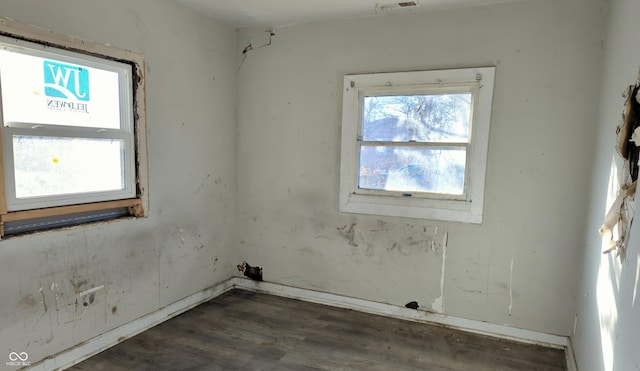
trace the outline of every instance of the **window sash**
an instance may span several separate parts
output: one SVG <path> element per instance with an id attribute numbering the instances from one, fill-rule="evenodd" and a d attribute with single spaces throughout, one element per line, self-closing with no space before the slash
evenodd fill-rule
<path id="1" fill-rule="evenodd" d="M 132 198 L 136 196 L 135 141 L 133 111 L 133 91 L 132 66 L 128 64 L 38 44 L 0 36 L 0 48 L 23 54 L 114 72 L 118 73 L 119 115 L 120 127 L 117 129 L 64 125 L 57 125 L 35 122 L 4 122 L 2 104 L 2 81 L 0 81 L 0 134 L 2 138 L 2 155 L 4 174 L 4 209 L 8 212 L 106 201 Z M 22 198 L 16 196 L 14 151 L 13 140 L 17 136 L 104 139 L 122 140 L 124 143 L 122 168 L 123 172 L 123 188 L 119 190 L 85 192 Z"/>
<path id="2" fill-rule="evenodd" d="M 9 51 L 39 58 L 52 59 L 60 62 L 83 66 L 119 74 L 118 75 L 119 93 L 119 109 L 120 129 L 133 133 L 133 72 L 130 64 L 77 52 L 72 51 L 23 40 L 10 38 L 0 35 L 0 49 L 4 49 Z M 52 126 L 67 126 L 76 128 L 80 128 L 84 126 L 60 125 L 56 125 L 34 122 L 32 124 Z M 92 127 L 91 128 L 98 129 L 98 127 Z"/>
<path id="3" fill-rule="evenodd" d="M 426 87 L 424 83 L 419 83 L 420 87 L 416 87 L 417 84 L 406 83 L 401 85 L 388 83 L 382 84 L 372 84 L 364 86 L 360 85 L 357 104 L 358 123 L 355 141 L 356 153 L 354 164 L 355 169 L 353 183 L 355 185 L 354 194 L 376 196 L 403 197 L 411 197 L 441 200 L 466 201 L 469 197 L 469 187 L 471 151 L 473 136 L 474 110 L 478 86 L 477 81 L 470 82 L 458 81 L 447 83 L 439 82 Z M 364 97 L 416 95 L 442 95 L 466 93 L 471 94 L 471 100 L 469 118 L 469 131 L 467 140 L 446 142 L 432 141 L 379 141 L 363 140 L 364 114 Z M 466 152 L 463 190 L 462 194 L 451 194 L 436 192 L 429 192 L 410 190 L 404 191 L 371 189 L 359 187 L 361 150 L 363 146 L 404 147 L 413 148 L 464 147 Z"/>
<path id="4" fill-rule="evenodd" d="M 130 134 L 117 131 L 95 132 L 88 133 L 88 130 L 81 130 L 81 134 L 74 130 L 53 130 L 44 128 L 32 129 L 5 127 L 2 131 L 2 141 L 5 176 L 6 206 L 8 211 L 14 211 L 95 202 L 131 198 L 135 197 L 136 193 L 135 184 L 135 168 L 133 152 L 134 144 Z M 111 139 L 124 141 L 123 183 L 124 187 L 120 190 L 98 191 L 83 193 L 72 193 L 24 198 L 18 198 L 16 195 L 15 166 L 13 140 L 15 136 L 50 137 L 89 139 Z"/>
<path id="5" fill-rule="evenodd" d="M 456 200 L 467 200 L 468 197 L 469 167 L 471 152 L 470 147 L 470 143 L 460 142 L 443 143 L 437 142 L 404 142 L 372 141 L 364 141 L 356 140 L 356 150 L 354 178 L 355 189 L 353 193 L 361 195 L 383 196 L 398 197 L 409 197 L 433 199 Z M 460 194 L 451 194 L 436 192 L 409 190 L 388 190 L 365 188 L 359 187 L 360 174 L 361 165 L 360 161 L 362 148 L 367 146 L 376 147 L 395 147 L 418 148 L 464 148 L 465 152 L 465 168 L 463 186 L 463 192 Z"/>
<path id="6" fill-rule="evenodd" d="M 388 83 L 384 85 L 372 86 L 368 86 L 359 91 L 358 98 L 358 115 L 357 140 L 363 140 L 365 136 L 364 134 L 365 118 L 364 110 L 365 106 L 365 98 L 390 97 L 419 96 L 442 96 L 466 94 L 470 95 L 468 126 L 468 131 L 466 140 L 458 142 L 471 143 L 475 101 L 477 97 L 477 84 L 470 85 L 469 83 L 440 83 L 435 87 L 430 84 L 428 88 L 423 86 L 417 87 L 410 84 L 398 85 Z M 439 142 L 447 142 L 443 140 L 422 141 L 420 140 L 409 140 L 410 143 L 415 141 L 424 143 Z M 401 142 L 406 140 L 387 140 L 394 143 Z"/>

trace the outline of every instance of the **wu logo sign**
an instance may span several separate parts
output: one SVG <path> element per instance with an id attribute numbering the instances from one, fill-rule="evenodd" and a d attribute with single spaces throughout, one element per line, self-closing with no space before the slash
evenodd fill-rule
<path id="1" fill-rule="evenodd" d="M 89 72 L 87 68 L 60 63 L 52 61 L 44 60 L 44 73 L 45 95 L 51 97 L 76 100 L 79 101 L 89 101 L 90 97 L 89 86 Z"/>

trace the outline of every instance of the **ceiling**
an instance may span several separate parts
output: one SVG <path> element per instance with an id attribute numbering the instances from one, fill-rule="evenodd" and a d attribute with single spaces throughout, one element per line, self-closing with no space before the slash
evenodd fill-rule
<path id="1" fill-rule="evenodd" d="M 323 20 L 363 17 L 402 12 L 418 12 L 439 9 L 511 2 L 520 0 L 417 0 L 411 1 L 399 0 L 339 0 L 175 0 L 210 17 L 236 28 L 255 27 L 276 28 L 294 24 Z M 406 6 L 414 2 L 416 6 Z"/>

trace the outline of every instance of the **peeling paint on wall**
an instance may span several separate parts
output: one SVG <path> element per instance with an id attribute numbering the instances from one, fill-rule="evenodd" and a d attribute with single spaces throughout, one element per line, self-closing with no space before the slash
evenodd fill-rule
<path id="1" fill-rule="evenodd" d="M 433 311 L 439 313 L 444 313 L 445 309 L 444 296 L 445 272 L 446 266 L 446 255 L 447 245 L 448 233 L 445 233 L 443 238 L 442 249 L 443 249 L 442 256 L 442 264 L 440 284 L 440 296 L 435 299 L 434 300 L 431 305 Z"/>
<path id="2" fill-rule="evenodd" d="M 349 224 L 345 224 L 336 228 L 340 235 L 346 240 L 348 245 L 352 247 L 352 255 L 364 255 L 368 257 L 377 256 L 384 251 L 389 252 L 396 252 L 404 256 L 414 256 L 420 253 L 428 253 L 438 255 L 447 241 L 446 228 L 436 225 L 425 226 L 410 224 L 394 224 L 379 220 L 372 221 L 360 220 Z"/>
<path id="3" fill-rule="evenodd" d="M 358 244 L 354 242 L 355 236 L 355 228 L 357 224 L 357 223 L 353 222 L 351 225 L 347 230 L 347 225 L 341 226 L 342 227 L 337 227 L 337 230 L 345 237 L 346 237 L 350 246 L 358 247 Z"/>
<path id="4" fill-rule="evenodd" d="M 616 255 L 621 256 L 626 248 L 633 219 L 636 189 L 639 171 L 638 166 L 640 155 L 640 145 L 637 132 L 640 127 L 640 72 L 636 84 L 628 87 L 623 94 L 625 102 L 622 120 L 616 130 L 617 135 L 616 150 L 623 161 L 623 165 L 618 179 L 619 187 L 618 195 L 611 205 L 600 228 L 599 233 L 603 239 L 604 254 L 616 251 Z"/>
<path id="5" fill-rule="evenodd" d="M 39 291 L 42 297 L 42 302 L 44 309 L 45 314 L 48 310 L 48 307 L 46 302 L 46 298 L 44 294 L 44 290 L 41 286 L 39 289 Z"/>

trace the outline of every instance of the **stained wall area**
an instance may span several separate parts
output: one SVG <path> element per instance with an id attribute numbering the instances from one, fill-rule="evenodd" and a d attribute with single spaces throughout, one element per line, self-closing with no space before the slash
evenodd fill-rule
<path id="1" fill-rule="evenodd" d="M 596 144 L 590 161 L 593 167 L 589 199 L 589 216 L 585 233 L 585 257 L 581 276 L 582 284 L 578 294 L 576 322 L 572 339 L 580 370 L 640 370 L 640 356 L 638 349 L 640 338 L 640 225 L 636 219 L 632 225 L 626 252 L 618 258 L 614 253 L 606 255 L 600 253 L 608 247 L 597 233 L 607 211 L 618 191 L 613 185 L 622 171 L 621 164 L 615 151 L 616 127 L 621 121 L 624 102 L 621 93 L 637 81 L 640 64 L 640 51 L 636 46 L 637 16 L 640 12 L 640 3 L 632 0 L 615 0 L 609 2 L 606 14 L 607 20 L 604 41 L 604 57 Z"/>
<path id="2" fill-rule="evenodd" d="M 416 14 L 297 25 L 276 30 L 271 45 L 248 52 L 238 72 L 238 260 L 244 259 L 264 267 L 264 280 L 401 306 L 415 299 L 424 310 L 559 335 L 569 335 L 575 309 L 581 239 L 584 228 L 591 163 L 583 160 L 591 155 L 589 144 L 593 142 L 598 82 L 590 78 L 600 73 L 602 18 L 600 1 L 550 1 L 544 0 Z M 488 159 L 484 222 L 480 225 L 339 213 L 338 206 L 342 81 L 344 74 L 458 68 L 477 66 L 497 66 Z M 264 29 L 239 30 L 237 50 L 264 43 Z"/>
<path id="3" fill-rule="evenodd" d="M 30 361 L 35 362 L 166 306 L 184 297 L 225 280 L 233 274 L 230 256 L 235 239 L 235 141 L 234 102 L 235 34 L 234 30 L 166 0 L 117 1 L 61 1 L 5 0 L 0 3 L 0 16 L 60 33 L 143 53 L 146 59 L 146 97 L 150 186 L 148 190 L 150 198 L 149 218 L 119 221 L 12 238 L 0 242 L 0 349 L 3 368 L 9 350 L 28 353 Z M 99 288 L 93 295 L 80 296 L 79 292 Z"/>

